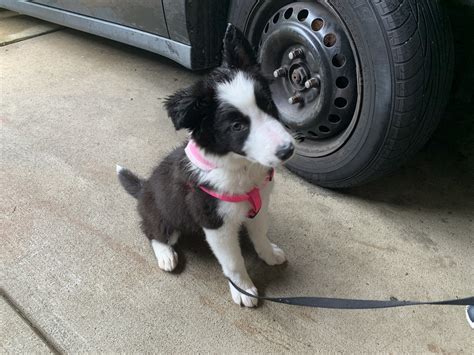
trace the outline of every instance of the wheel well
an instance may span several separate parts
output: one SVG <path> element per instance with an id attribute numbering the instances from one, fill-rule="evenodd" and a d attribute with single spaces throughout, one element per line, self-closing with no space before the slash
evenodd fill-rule
<path id="1" fill-rule="evenodd" d="M 280 8 L 290 3 L 294 2 L 294 0 L 275 0 L 271 1 L 253 0 L 233 0 L 230 5 L 228 18 L 230 22 L 241 29 L 245 34 L 254 47 L 258 46 L 260 35 L 267 20 Z"/>

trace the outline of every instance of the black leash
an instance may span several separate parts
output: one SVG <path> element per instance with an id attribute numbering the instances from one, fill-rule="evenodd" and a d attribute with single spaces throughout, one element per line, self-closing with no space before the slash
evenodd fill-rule
<path id="1" fill-rule="evenodd" d="M 389 308 L 406 306 L 425 305 L 448 305 L 463 306 L 474 305 L 474 297 L 469 297 L 465 298 L 430 302 L 416 301 L 383 300 L 373 300 L 351 299 L 336 298 L 316 297 L 273 297 L 255 296 L 239 288 L 232 280 L 228 279 L 235 289 L 246 296 L 278 303 L 284 303 L 284 304 L 318 308 L 341 309 L 368 309 Z"/>

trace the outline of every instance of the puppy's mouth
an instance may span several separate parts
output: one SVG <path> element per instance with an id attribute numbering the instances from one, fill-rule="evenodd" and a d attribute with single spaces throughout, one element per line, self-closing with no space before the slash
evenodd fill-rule
<path id="1" fill-rule="evenodd" d="M 247 157 L 247 160 L 255 164 L 257 164 L 261 165 L 265 167 L 271 168 L 275 168 L 283 164 L 290 159 L 289 157 L 287 160 L 281 160 L 275 157 L 275 159 L 270 161 L 264 161 L 266 162 L 259 161 L 255 159 Z"/>
<path id="2" fill-rule="evenodd" d="M 263 154 L 259 157 L 254 154 L 245 154 L 234 153 L 236 157 L 244 159 L 252 163 L 261 165 L 270 168 L 274 168 L 286 162 L 292 158 L 295 152 L 295 147 L 294 143 L 290 141 L 277 147 L 276 150 L 271 153 Z"/>

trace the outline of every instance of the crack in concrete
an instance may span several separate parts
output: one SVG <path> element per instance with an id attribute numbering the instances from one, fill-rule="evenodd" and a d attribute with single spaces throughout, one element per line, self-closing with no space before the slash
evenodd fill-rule
<path id="1" fill-rule="evenodd" d="M 51 351 L 54 354 L 64 354 L 65 352 L 61 350 L 59 346 L 54 343 L 56 342 L 52 339 L 36 325 L 33 322 L 25 313 L 20 305 L 2 288 L 0 288 L 0 294 L 6 302 L 14 311 L 29 327 L 39 338 Z"/>

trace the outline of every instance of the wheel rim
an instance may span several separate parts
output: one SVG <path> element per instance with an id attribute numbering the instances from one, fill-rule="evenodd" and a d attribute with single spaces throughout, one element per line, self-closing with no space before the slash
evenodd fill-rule
<path id="1" fill-rule="evenodd" d="M 293 3 L 279 9 L 269 20 L 263 30 L 259 47 L 259 55 L 263 74 L 269 77 L 274 77 L 270 86 L 283 123 L 293 132 L 297 142 L 297 154 L 314 157 L 328 155 L 342 146 L 355 127 L 358 102 L 361 94 L 358 82 L 357 59 L 351 39 L 338 15 L 324 4 L 318 3 Z"/>

